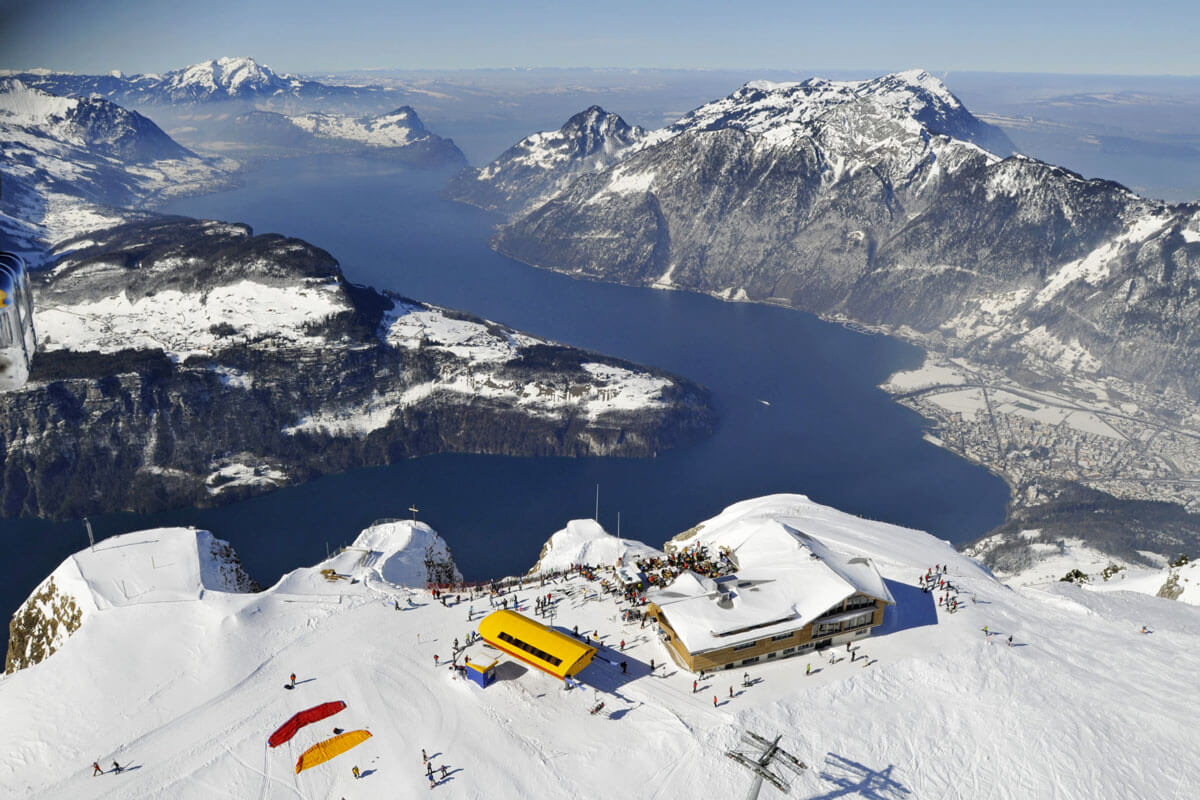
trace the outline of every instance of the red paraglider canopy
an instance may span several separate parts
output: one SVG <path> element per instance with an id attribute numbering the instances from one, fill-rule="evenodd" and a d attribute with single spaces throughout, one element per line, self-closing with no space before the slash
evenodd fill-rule
<path id="1" fill-rule="evenodd" d="M 346 708 L 346 704 L 340 700 L 326 703 L 298 712 L 274 732 L 268 739 L 270 747 L 274 748 L 290 740 L 300 728 L 311 723 L 319 721 L 335 714 Z"/>

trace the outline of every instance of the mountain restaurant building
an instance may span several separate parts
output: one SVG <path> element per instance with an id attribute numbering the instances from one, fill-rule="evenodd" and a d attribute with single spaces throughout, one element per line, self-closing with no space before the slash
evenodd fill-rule
<path id="1" fill-rule="evenodd" d="M 895 602 L 882 577 L 868 558 L 837 553 L 814 538 L 776 520 L 757 523 L 729 552 L 737 567 L 734 573 L 714 580 L 685 570 L 668 587 L 648 594 L 648 615 L 658 623 L 659 635 L 676 661 L 689 671 L 727 669 L 800 654 L 865 637 L 883 621 L 885 607 Z"/>

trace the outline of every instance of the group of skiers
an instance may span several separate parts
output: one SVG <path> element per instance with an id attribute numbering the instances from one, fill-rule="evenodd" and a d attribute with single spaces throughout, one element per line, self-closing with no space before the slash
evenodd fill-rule
<path id="1" fill-rule="evenodd" d="M 435 776 L 435 769 L 424 748 L 421 752 L 423 763 L 426 768 L 426 775 L 429 781 L 430 788 L 432 789 L 440 782 Z M 448 767 L 443 763 L 439 768 L 441 780 L 445 780 L 448 775 Z"/>
<path id="2" fill-rule="evenodd" d="M 99 775 L 106 774 L 97 761 L 93 762 L 93 777 Z M 114 760 L 112 763 L 112 767 L 111 771 L 114 775 L 122 772 L 124 768 L 119 763 Z"/>

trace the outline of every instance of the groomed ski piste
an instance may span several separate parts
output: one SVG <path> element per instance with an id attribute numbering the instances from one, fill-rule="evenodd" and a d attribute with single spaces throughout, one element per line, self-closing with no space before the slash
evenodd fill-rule
<path id="1" fill-rule="evenodd" d="M 1193 731 L 1200 707 L 1200 608 L 1135 592 L 1097 591 L 1057 581 L 1011 589 L 943 541 L 917 531 L 860 519 L 795 495 L 776 495 L 738 503 L 701 525 L 700 535 L 715 544 L 764 519 L 778 519 L 844 554 L 869 556 L 897 601 L 876 635 L 858 641 L 859 658 L 830 664 L 826 654 L 803 655 L 705 676 L 693 693 L 693 675 L 675 666 L 649 626 L 621 622 L 621 605 L 581 575 L 507 591 L 502 598 L 531 613 L 535 595 L 552 593 L 557 628 L 598 634 L 605 645 L 573 688 L 504 656 L 495 683 L 483 690 L 446 667 L 455 637 L 463 641 L 492 603 L 486 595 L 441 603 L 424 587 L 426 554 L 445 555 L 443 540 L 424 523 L 393 522 L 366 530 L 355 544 L 322 564 L 294 570 L 261 594 L 220 591 L 222 573 L 198 554 L 207 534 L 185 529 L 145 531 L 109 538 L 71 558 L 55 573 L 61 590 L 78 598 L 84 623 L 48 660 L 0 679 L 0 796 L 27 798 L 347 798 L 442 796 L 461 798 L 743 797 L 751 781 L 748 770 L 725 755 L 747 730 L 771 738 L 810 767 L 792 781 L 788 796 L 807 798 L 1014 798 L 1191 798 L 1200 761 Z M 551 540 L 543 566 L 569 564 L 571 553 L 616 553 L 622 545 L 593 523 L 576 521 Z M 371 732 L 365 743 L 297 775 L 293 769 L 300 752 L 332 735 L 333 727 Z M 267 736 L 296 712 L 337 699 L 348 707 L 271 750 Z M 951 615 L 916 585 L 934 564 L 946 565 L 961 605 Z M 489 661 L 499 653 L 478 641 L 465 650 L 473 662 Z M 429 754 L 437 783 L 431 790 L 421 752 Z M 93 777 L 92 761 L 124 770 Z M 628 661 L 626 675 L 609 661 Z M 761 797 L 782 796 L 766 785 Z"/>

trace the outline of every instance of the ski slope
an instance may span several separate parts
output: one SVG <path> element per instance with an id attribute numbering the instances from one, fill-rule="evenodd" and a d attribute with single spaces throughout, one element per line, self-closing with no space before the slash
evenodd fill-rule
<path id="1" fill-rule="evenodd" d="M 393 523 L 389 533 L 370 528 L 353 547 L 321 564 L 297 569 L 258 595 L 195 588 L 196 569 L 156 570 L 156 599 L 98 607 L 61 649 L 44 662 L 0 680 L 0 798 L 397 798 L 423 793 L 458 798 L 744 797 L 750 776 L 724 754 L 747 728 L 772 738 L 810 766 L 788 796 L 816 798 L 1189 798 L 1199 760 L 1191 731 L 1200 703 L 1192 688 L 1200 663 L 1200 608 L 1130 592 L 1095 592 L 1060 583 L 1010 589 L 944 542 L 917 531 L 862 520 L 791 494 L 741 502 L 700 528 L 716 541 L 764 518 L 782 520 L 842 553 L 870 555 L 897 601 L 879 635 L 863 640 L 857 660 L 802 656 L 751 667 L 752 686 L 742 687 L 742 669 L 705 677 L 693 694 L 693 676 L 672 665 L 650 629 L 620 622 L 620 607 L 581 576 L 506 594 L 526 606 L 539 593 L 552 592 L 558 627 L 598 633 L 606 646 L 580 677 L 586 688 L 567 690 L 549 676 L 502 658 L 498 682 L 484 691 L 445 668 L 454 637 L 463 640 L 490 602 L 482 598 L 444 605 L 426 591 L 387 580 L 382 567 L 393 564 L 392 578 L 414 582 L 414 551 L 442 541 L 427 526 Z M 292 769 L 298 754 L 336 727 L 372 731 L 367 743 L 297 776 Z M 275 751 L 265 744 L 270 733 L 296 711 L 330 700 L 345 700 L 347 710 L 305 729 Z M 915 583 L 934 563 L 947 564 L 964 610 L 947 615 Z M 161 563 L 150 535 L 145 532 L 107 539 L 95 549 L 125 549 L 124 562 Z M 431 792 L 420 757 L 423 748 L 448 774 Z M 569 540 L 596 549 L 597 536 L 558 536 L 556 559 Z M 472 661 L 490 660 L 495 652 L 478 642 L 466 650 Z M 127 771 L 91 777 L 93 759 L 108 769 L 115 758 Z M 299 680 L 294 691 L 282 688 L 293 671 Z M 608 663 L 625 659 L 628 673 Z"/>

